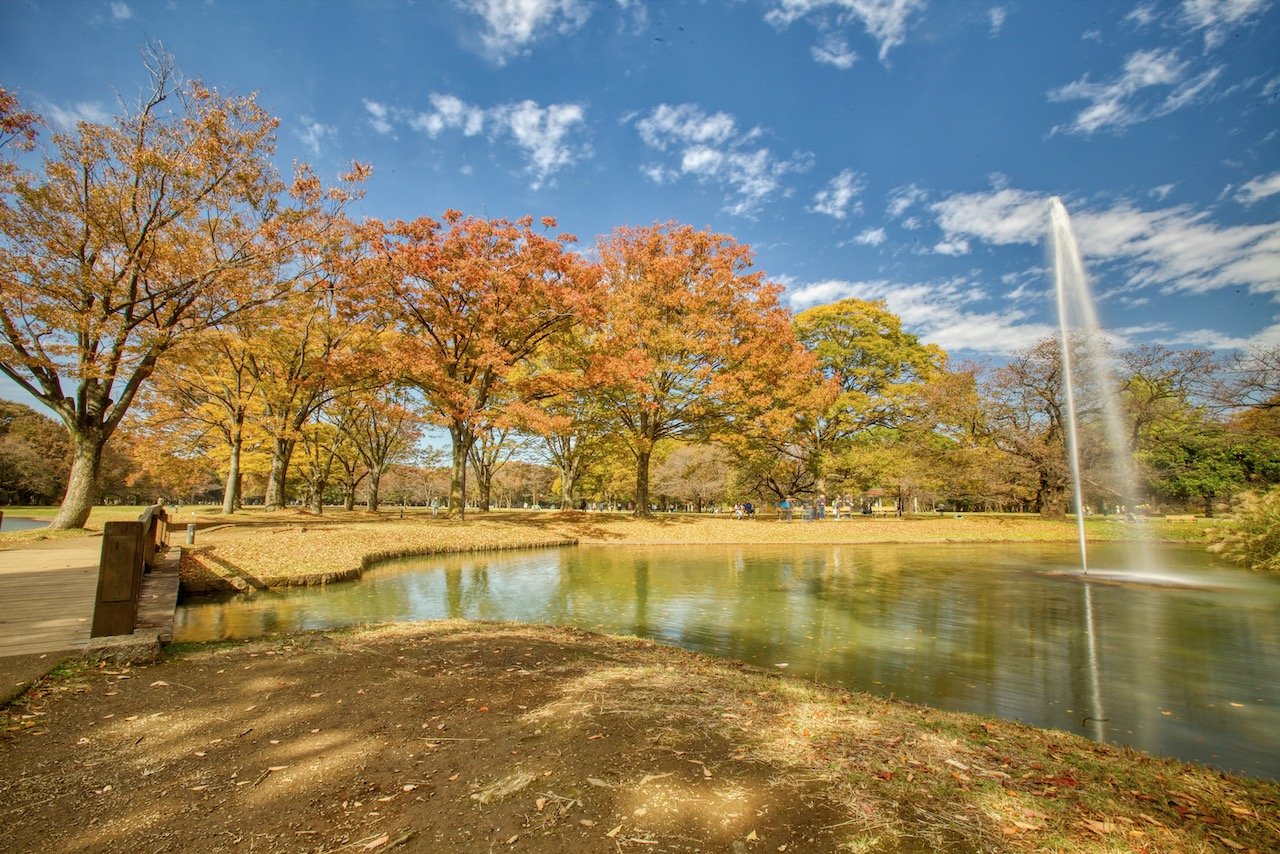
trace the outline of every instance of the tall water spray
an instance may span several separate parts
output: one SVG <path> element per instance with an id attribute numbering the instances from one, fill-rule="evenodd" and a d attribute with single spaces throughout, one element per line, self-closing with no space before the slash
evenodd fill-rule
<path id="1" fill-rule="evenodd" d="M 1089 572 L 1084 524 L 1085 512 L 1084 491 L 1080 460 L 1079 413 L 1081 409 L 1080 392 L 1086 388 L 1101 417 L 1104 437 L 1119 500 L 1132 511 L 1138 502 L 1137 483 L 1116 383 L 1111 368 L 1111 356 L 1100 328 L 1088 278 L 1066 208 L 1059 197 L 1050 198 L 1050 222 L 1064 384 L 1068 452 L 1072 478 L 1082 571 Z M 1151 558 L 1145 537 L 1130 538 L 1128 554 L 1131 569 L 1151 570 Z"/>

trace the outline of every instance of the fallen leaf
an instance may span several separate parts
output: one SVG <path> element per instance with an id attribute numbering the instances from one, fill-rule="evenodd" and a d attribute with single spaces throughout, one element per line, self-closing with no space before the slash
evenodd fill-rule
<path id="1" fill-rule="evenodd" d="M 543 810 L 548 800 L 544 797 L 540 797 L 536 799 L 535 804 L 536 810 L 540 812 Z"/>
<path id="2" fill-rule="evenodd" d="M 623 825 L 620 824 L 614 828 L 606 833 L 606 837 L 610 838 L 614 838 L 621 830 Z"/>
<path id="3" fill-rule="evenodd" d="M 507 839 L 505 844 L 510 845 L 514 844 L 518 839 L 520 835 L 516 834 Z"/>
<path id="4" fill-rule="evenodd" d="M 149 687 L 166 687 L 170 684 L 165 681 L 161 680 L 157 680 L 152 683 L 151 682 Z"/>
<path id="5" fill-rule="evenodd" d="M 381 847 L 389 842 L 390 840 L 389 834 L 385 833 L 362 846 L 362 850 L 369 851 Z"/>
<path id="6" fill-rule="evenodd" d="M 589 784 L 593 786 L 599 787 L 610 788 L 609 784 L 603 780 L 599 778 L 592 777 L 587 780 Z"/>
<path id="7" fill-rule="evenodd" d="M 1082 823 L 1089 830 L 1099 835 L 1104 835 L 1116 831 L 1116 826 L 1109 821 L 1097 821 L 1088 819 L 1084 819 Z"/>
<path id="8" fill-rule="evenodd" d="M 758 840 L 758 836 L 755 830 L 753 830 L 744 838 L 748 841 L 754 841 Z"/>

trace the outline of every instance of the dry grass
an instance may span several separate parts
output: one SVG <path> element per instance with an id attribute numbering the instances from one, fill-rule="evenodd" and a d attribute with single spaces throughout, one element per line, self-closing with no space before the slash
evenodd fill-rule
<path id="1" fill-rule="evenodd" d="M 641 520 L 626 514 L 516 511 L 475 514 L 465 521 L 435 519 L 423 513 L 410 513 L 403 519 L 359 513 L 334 513 L 319 517 L 297 512 L 274 514 L 252 512 L 230 518 L 181 512 L 174 518 L 175 537 L 179 537 L 188 519 L 202 525 L 218 524 L 199 533 L 196 547 L 184 556 L 184 582 L 189 590 L 238 589 L 326 583 L 355 577 L 370 564 L 384 558 L 458 551 L 477 551 L 560 545 L 569 543 L 631 545 L 674 544 L 821 544 L 1010 542 L 1073 543 L 1078 535 L 1073 522 L 1047 521 L 1034 516 L 982 515 L 861 518 L 812 522 L 734 519 L 723 515 L 663 515 Z M 1140 536 L 1195 542 L 1203 535 L 1197 522 L 1128 523 L 1118 520 L 1089 520 L 1088 535 L 1094 541 L 1124 540 Z"/>

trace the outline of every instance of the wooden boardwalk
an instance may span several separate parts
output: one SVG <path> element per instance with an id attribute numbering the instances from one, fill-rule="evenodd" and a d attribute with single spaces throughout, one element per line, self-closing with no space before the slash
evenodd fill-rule
<path id="1" fill-rule="evenodd" d="M 25 655 L 83 649 L 88 643 L 91 630 L 102 544 L 100 536 L 42 541 L 0 551 L 0 657 Z M 164 643 L 171 642 L 178 589 L 178 551 L 175 547 L 144 580 L 135 631 L 155 631 Z"/>

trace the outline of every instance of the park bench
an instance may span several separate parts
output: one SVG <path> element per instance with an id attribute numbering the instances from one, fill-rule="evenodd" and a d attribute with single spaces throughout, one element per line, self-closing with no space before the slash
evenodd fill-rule
<path id="1" fill-rule="evenodd" d="M 1197 517 L 1193 514 L 1166 514 L 1164 517 L 1165 521 L 1195 521 Z"/>

